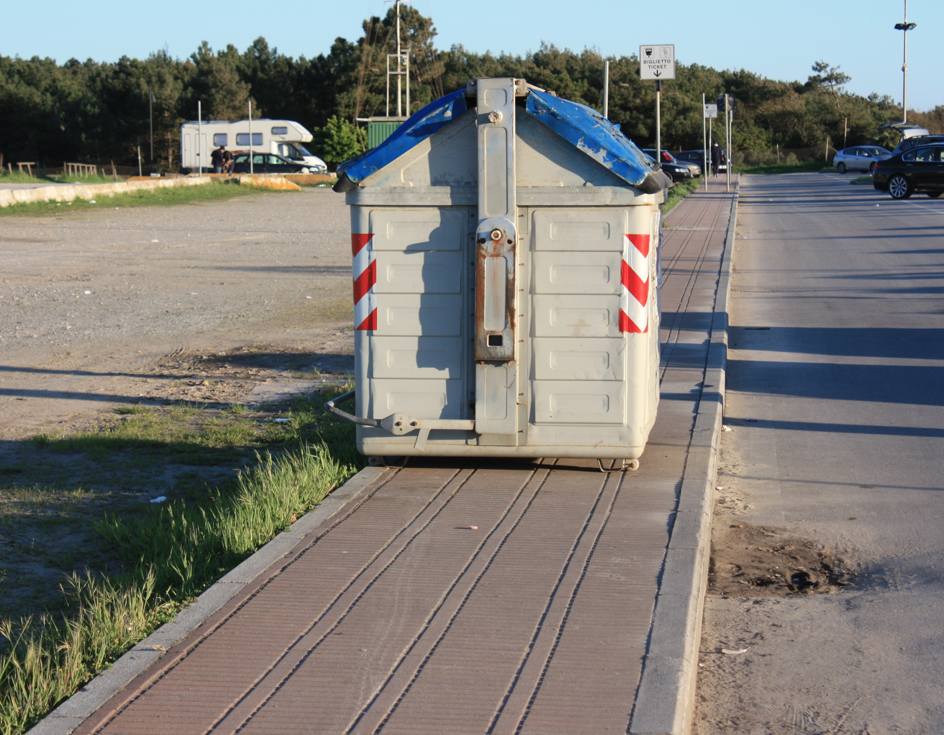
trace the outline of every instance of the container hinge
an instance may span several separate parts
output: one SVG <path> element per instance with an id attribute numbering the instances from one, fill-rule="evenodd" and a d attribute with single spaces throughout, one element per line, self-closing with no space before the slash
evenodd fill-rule
<path id="1" fill-rule="evenodd" d="M 395 435 L 404 435 L 414 431 L 435 429 L 440 430 L 473 431 L 475 422 L 470 420 L 418 419 L 402 413 L 392 414 L 381 420 L 358 417 L 337 408 L 337 404 L 342 403 L 355 397 L 357 390 L 352 390 L 324 404 L 324 410 L 344 420 L 363 426 L 382 428 Z"/>

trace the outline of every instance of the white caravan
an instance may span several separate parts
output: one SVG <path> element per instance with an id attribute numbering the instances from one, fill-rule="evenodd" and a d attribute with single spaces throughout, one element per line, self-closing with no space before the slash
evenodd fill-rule
<path id="1" fill-rule="evenodd" d="M 188 121 L 182 124 L 180 131 L 181 173 L 212 172 L 211 153 L 222 145 L 231 152 L 271 152 L 308 166 L 310 173 L 325 173 L 327 169 L 324 161 L 308 151 L 303 144 L 311 141 L 313 136 L 306 128 L 295 121 L 260 118 L 260 119 L 236 121 Z"/>

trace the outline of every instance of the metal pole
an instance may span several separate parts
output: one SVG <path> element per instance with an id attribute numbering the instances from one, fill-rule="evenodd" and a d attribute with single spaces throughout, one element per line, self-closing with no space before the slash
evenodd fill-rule
<path id="1" fill-rule="evenodd" d="M 656 159 L 661 167 L 661 80 L 656 79 L 656 152 L 657 154 Z"/>
<path id="2" fill-rule="evenodd" d="M 703 92 L 702 99 L 703 127 L 703 173 L 705 181 L 705 189 L 708 190 L 708 180 L 709 176 L 708 161 L 707 132 L 707 122 L 705 96 Z"/>
<path id="3" fill-rule="evenodd" d="M 604 63 L 603 97 L 603 117 L 608 119 L 609 86 L 609 60 L 605 60 Z"/>
<path id="4" fill-rule="evenodd" d="M 902 85 L 901 96 L 901 118 L 902 122 L 908 122 L 908 0 L 905 0 L 905 32 L 902 34 L 905 38 L 905 56 L 901 66 Z"/>
<path id="5" fill-rule="evenodd" d="M 908 29 L 907 10 L 907 0 L 904 0 L 904 30 L 903 35 L 904 39 L 903 46 L 903 65 L 902 69 L 903 73 L 903 122 L 907 122 L 907 33 Z"/>
<path id="6" fill-rule="evenodd" d="M 197 172 L 198 174 L 202 174 L 202 159 L 201 155 L 202 139 L 202 102 L 198 100 L 198 132 L 196 144 Z"/>
<path id="7" fill-rule="evenodd" d="M 252 133 L 252 115 L 251 98 L 248 103 L 248 117 L 249 139 L 249 152 L 250 174 L 254 174 L 253 159 L 253 151 L 252 144 L 253 146 Z"/>
<path id="8" fill-rule="evenodd" d="M 153 169 L 153 161 L 154 157 L 153 148 L 153 110 L 152 110 L 154 98 L 150 81 L 148 86 L 149 98 L 149 109 L 150 131 L 150 164 Z"/>
<path id="9" fill-rule="evenodd" d="M 729 110 L 729 104 L 726 97 L 725 104 L 725 124 L 726 156 L 727 160 L 726 167 L 726 191 L 730 192 L 732 168 L 731 141 L 731 115 L 732 111 Z"/>
<path id="10" fill-rule="evenodd" d="M 400 38 L 400 0 L 396 0 L 396 17 L 397 53 L 397 116 L 402 117 L 401 93 L 401 74 L 402 62 Z"/>
<path id="11" fill-rule="evenodd" d="M 903 76 L 903 100 L 902 104 L 903 112 L 903 122 L 907 122 L 907 32 L 915 28 L 916 24 L 908 21 L 907 16 L 907 0 L 904 0 L 904 22 L 895 25 L 895 29 L 904 31 L 903 48 L 903 64 L 902 68 Z"/>

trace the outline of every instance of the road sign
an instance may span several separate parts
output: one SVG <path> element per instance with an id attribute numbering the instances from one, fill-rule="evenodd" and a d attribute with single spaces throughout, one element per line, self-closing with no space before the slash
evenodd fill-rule
<path id="1" fill-rule="evenodd" d="M 645 80 L 675 79 L 675 57 L 674 44 L 669 45 L 648 45 L 640 46 L 640 79 Z"/>
<path id="2" fill-rule="evenodd" d="M 704 104 L 704 118 L 718 118 L 718 104 Z"/>

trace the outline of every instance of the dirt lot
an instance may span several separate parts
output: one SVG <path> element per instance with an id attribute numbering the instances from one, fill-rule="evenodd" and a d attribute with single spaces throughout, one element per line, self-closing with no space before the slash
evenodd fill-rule
<path id="1" fill-rule="evenodd" d="M 175 466 L 160 457 L 101 457 L 87 451 L 50 451 L 47 441 L 132 416 L 122 414 L 153 406 L 169 412 L 183 406 L 194 421 L 213 420 L 243 407 L 276 405 L 296 393 L 346 382 L 354 371 L 348 210 L 343 197 L 328 190 L 306 190 L 295 193 L 263 193 L 222 202 L 163 208 L 116 209 L 103 200 L 101 209 L 90 215 L 0 218 L 0 251 L 4 263 L 0 283 L 0 617 L 38 612 L 57 605 L 59 580 L 70 570 L 109 568 L 109 557 L 100 555 L 90 522 L 103 515 L 166 494 L 181 495 L 228 478 L 248 460 L 240 454 L 207 452 L 197 466 Z"/>
<path id="2" fill-rule="evenodd" d="M 90 414 L 120 403 L 167 399 L 232 402 L 246 397 L 256 385 L 320 366 L 334 370 L 350 369 L 352 349 L 348 210 L 341 195 L 321 189 L 287 194 L 265 194 L 214 204 L 197 204 L 169 209 L 114 209 L 106 205 L 95 216 L 43 218 L 7 217 L 0 219 L 0 248 L 4 263 L 0 287 L 0 441 L 6 442 L 44 431 L 69 428 L 86 421 Z"/>

